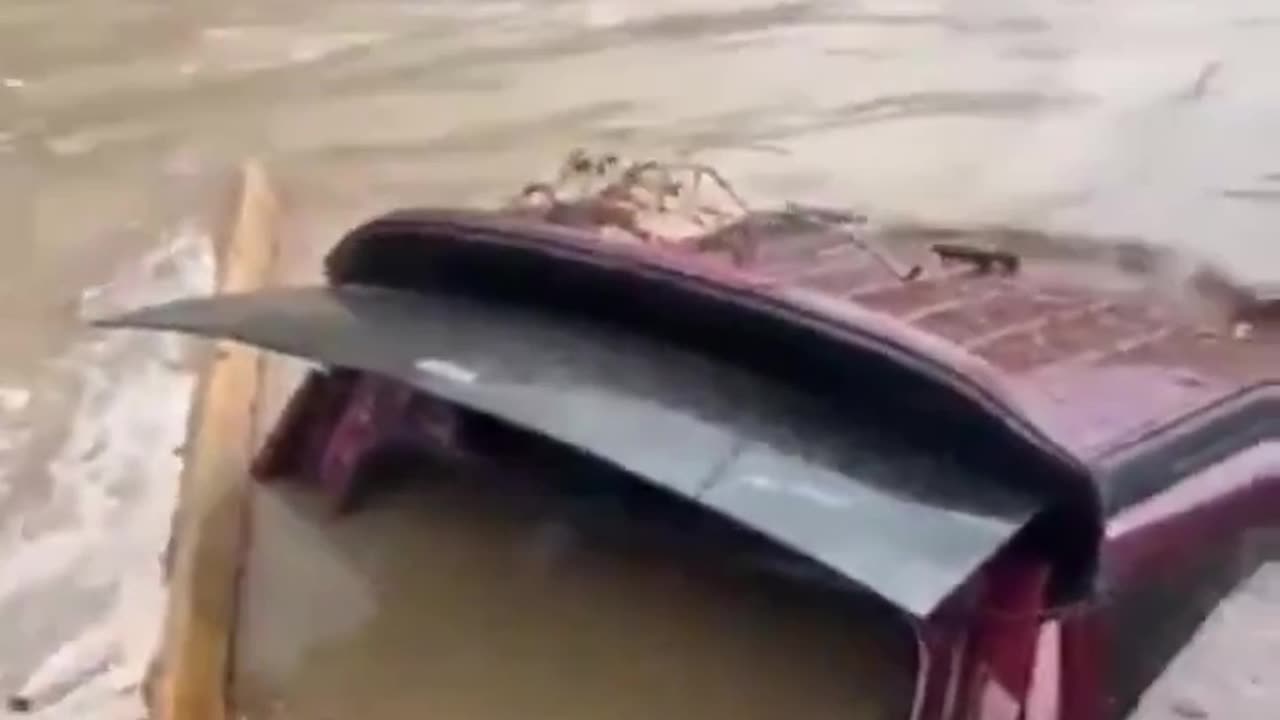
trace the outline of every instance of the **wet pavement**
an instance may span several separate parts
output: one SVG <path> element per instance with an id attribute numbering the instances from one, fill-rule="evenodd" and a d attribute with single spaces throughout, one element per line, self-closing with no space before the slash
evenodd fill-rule
<path id="1" fill-rule="evenodd" d="M 9 220 L 0 260 L 0 690 L 43 687 L 42 717 L 134 717 L 136 684 L 163 599 L 157 559 L 167 531 L 191 377 L 185 346 L 167 339 L 125 336 L 105 339 L 82 330 L 80 315 L 210 287 L 207 236 L 225 171 L 246 154 L 263 156 L 286 192 L 296 249 L 310 253 L 371 212 L 406 203 L 489 203 L 547 171 L 574 145 L 656 156 L 687 155 L 719 167 L 755 202 L 791 199 L 850 206 L 873 215 L 947 224 L 1004 224 L 1070 235 L 1137 239 L 1180 247 L 1222 264 L 1246 281 L 1280 282 L 1280 245 L 1273 233 L 1280 206 L 1280 99 L 1273 80 L 1280 10 L 1272 0 L 1134 0 L 1121 4 L 1086 0 L 782 2 L 759 0 L 372 2 L 99 2 L 11 0 L 0 7 L 0 213 Z"/>

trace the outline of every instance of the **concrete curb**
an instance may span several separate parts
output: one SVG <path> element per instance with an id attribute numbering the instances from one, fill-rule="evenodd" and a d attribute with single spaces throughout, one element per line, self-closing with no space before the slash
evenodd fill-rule
<path id="1" fill-rule="evenodd" d="M 148 701 L 154 720 L 228 720 L 227 683 L 231 674 L 238 591 L 247 534 L 247 473 L 253 449 L 257 398 L 263 375 L 263 360 L 255 350 L 227 342 L 219 343 L 193 399 L 185 462 L 170 548 L 169 599 L 161 647 L 147 683 Z M 242 167 L 232 212 L 220 238 L 217 288 L 219 293 L 245 292 L 259 288 L 270 282 L 278 253 L 277 225 L 280 208 L 263 166 L 251 160 Z"/>

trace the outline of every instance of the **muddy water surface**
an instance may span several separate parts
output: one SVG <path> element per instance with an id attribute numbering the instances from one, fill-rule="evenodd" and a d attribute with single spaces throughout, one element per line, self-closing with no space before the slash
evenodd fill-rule
<path id="1" fill-rule="evenodd" d="M 45 717 L 132 717 L 138 711 L 133 691 L 162 600 L 156 557 L 166 535 L 189 378 L 182 347 L 164 338 L 92 336 L 78 324 L 82 313 L 208 288 L 208 200 L 237 158 L 262 155 L 284 186 L 298 237 L 320 246 L 366 213 L 406 202 L 487 203 L 552 166 L 576 145 L 663 156 L 686 153 L 719 166 L 757 201 L 797 197 L 941 223 L 1010 223 L 1053 231 L 1133 237 L 1183 247 L 1220 262 L 1248 281 L 1280 281 L 1280 248 L 1274 230 L 1280 209 L 1280 97 L 1274 85 L 1280 10 L 1271 0 L 1138 0 L 1122 3 L 1081 0 L 875 0 L 771 2 L 765 0 L 317 1 L 9 1 L 0 6 L 0 216 L 7 220 L 0 260 L 0 691 L 32 690 Z"/>
<path id="2" fill-rule="evenodd" d="M 870 601 L 796 584 L 716 572 L 703 561 L 643 542 L 604 542 L 565 520 L 564 498 L 496 478 L 433 476 L 411 479 L 338 527 L 327 521 L 327 508 L 284 489 L 257 497 L 257 555 L 250 564 L 235 695 L 242 712 L 257 720 L 370 716 L 390 720 L 422 718 L 613 720 L 676 718 L 783 720 L 791 717 L 890 719 L 905 718 L 913 692 L 914 640 L 909 629 Z"/>

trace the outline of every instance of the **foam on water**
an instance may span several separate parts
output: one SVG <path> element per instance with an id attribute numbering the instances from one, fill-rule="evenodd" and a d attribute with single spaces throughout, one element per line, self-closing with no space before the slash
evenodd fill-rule
<path id="1" fill-rule="evenodd" d="M 57 614 L 64 589 L 87 591 L 91 611 L 76 606 L 65 613 L 75 619 L 43 634 L 26 626 L 6 628 L 7 645 L 21 648 L 14 667 L 0 666 L 4 690 L 31 700 L 34 717 L 51 720 L 62 718 L 136 719 L 143 713 L 139 687 L 161 626 L 165 594 L 161 556 L 167 541 L 182 462 L 173 451 L 183 443 L 194 372 L 182 366 L 184 347 L 179 339 L 165 335 L 89 334 L 52 364 L 58 382 L 74 388 L 75 405 L 62 430 L 64 437 L 47 460 L 49 494 L 0 530 L 0 616 L 17 617 Z M 213 272 L 206 234 L 188 227 L 147 256 L 123 269 L 111 282 L 84 292 L 81 314 L 90 316 L 211 289 Z M 0 488 L 23 480 L 9 476 L 5 463 L 27 450 L 23 437 L 0 436 Z M 3 388 L 0 416 L 24 409 L 30 399 L 22 388 Z"/>

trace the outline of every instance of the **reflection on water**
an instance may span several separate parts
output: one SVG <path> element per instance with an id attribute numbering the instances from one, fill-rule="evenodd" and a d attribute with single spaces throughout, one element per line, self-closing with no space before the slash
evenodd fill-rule
<path id="1" fill-rule="evenodd" d="M 1280 165 L 1273 141 L 1280 114 L 1273 78 L 1280 10 L 1273 0 L 1132 0 L 1120 4 L 1086 0 L 848 0 L 457 0 L 118 2 L 10 0 L 0 7 L 0 213 L 8 236 L 0 248 L 0 473 L 0 556 L 38 567 L 41 557 L 22 554 L 32 540 L 89 522 L 74 512 L 54 512 L 57 481 L 50 466 L 79 424 L 97 422 L 85 399 L 94 389 L 66 363 L 97 362 L 75 321 L 78 295 L 163 244 L 173 227 L 200 217 L 226 166 L 245 154 L 264 155 L 286 189 L 297 230 L 322 243 L 373 210 L 410 202 L 485 203 L 543 173 L 572 146 L 610 147 L 635 156 L 690 154 L 722 168 L 749 197 L 847 204 L 868 212 L 943 223 L 991 222 L 1057 232 L 1134 237 L 1196 249 L 1252 281 L 1280 278 L 1280 244 L 1274 240 Z M 19 686 L 46 653 L 76 639 L 121 591 L 119 582 L 52 573 L 50 584 L 3 588 L 0 616 L 45 619 L 18 638 L 3 637 L 0 690 Z M 151 571 L 150 558 L 106 540 L 93 549 L 116 576 Z M 117 470 L 147 488 L 170 488 L 168 469 L 144 472 L 125 461 Z M 118 458 L 116 441 L 95 452 Z"/>

